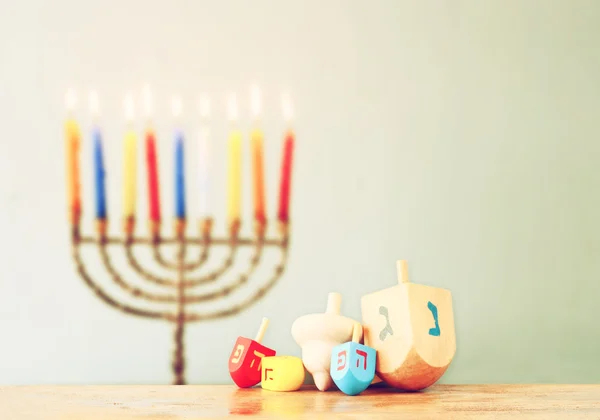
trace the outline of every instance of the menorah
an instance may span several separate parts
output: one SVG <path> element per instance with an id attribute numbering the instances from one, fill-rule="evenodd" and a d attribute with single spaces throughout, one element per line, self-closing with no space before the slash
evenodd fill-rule
<path id="1" fill-rule="evenodd" d="M 127 166 L 127 156 L 125 173 L 130 175 L 130 179 L 125 181 L 125 207 L 122 237 L 109 235 L 104 184 L 104 171 L 101 139 L 98 129 L 94 131 L 94 146 L 96 169 L 96 234 L 81 232 L 81 201 L 79 175 L 79 158 L 80 134 L 72 116 L 66 123 L 67 172 L 72 246 L 72 253 L 77 270 L 84 282 L 103 302 L 124 313 L 141 317 L 166 321 L 174 325 L 174 349 L 172 366 L 175 384 L 185 384 L 184 331 L 188 323 L 212 320 L 237 314 L 261 299 L 276 283 L 284 271 L 287 259 L 289 239 L 289 222 L 288 213 L 291 158 L 294 136 L 290 129 L 284 140 L 284 153 L 278 217 L 278 234 L 273 237 L 267 236 L 267 220 L 264 213 L 264 190 L 262 186 L 262 133 L 252 132 L 255 206 L 254 234 L 248 237 L 240 236 L 239 197 L 239 149 L 240 132 L 232 132 L 230 137 L 229 218 L 227 234 L 221 237 L 213 235 L 213 218 L 209 216 L 199 219 L 198 234 L 190 236 L 186 233 L 188 222 L 185 211 L 183 180 L 183 138 L 179 131 L 176 142 L 177 214 L 174 221 L 174 233 L 170 236 L 162 236 L 154 138 L 152 131 L 148 130 L 146 139 L 150 209 L 148 236 L 140 236 L 135 233 L 136 220 L 134 200 L 135 186 L 135 159 L 130 162 L 133 168 Z M 265 247 L 280 249 L 281 258 L 265 282 L 246 297 L 229 307 L 202 311 L 198 305 L 219 300 L 230 295 L 247 283 L 259 264 Z M 83 259 L 81 249 L 85 246 L 96 247 L 104 267 L 115 285 L 130 296 L 133 303 L 119 300 L 106 291 L 89 272 Z M 215 284 L 233 266 L 239 249 L 244 247 L 253 249 L 248 268 L 236 276 L 234 281 L 214 290 L 201 292 L 196 289 L 204 285 Z M 164 288 L 163 292 L 153 292 L 137 286 L 121 274 L 113 262 L 109 251 L 110 247 L 122 249 L 129 267 L 145 282 Z M 214 247 L 228 247 L 224 260 L 210 272 L 203 272 Z M 156 264 L 164 272 L 156 274 L 141 262 L 137 250 L 144 247 L 149 250 Z M 175 246 L 177 251 L 174 259 L 165 255 L 165 246 Z M 125 139 L 126 143 L 134 138 L 130 132 Z"/>

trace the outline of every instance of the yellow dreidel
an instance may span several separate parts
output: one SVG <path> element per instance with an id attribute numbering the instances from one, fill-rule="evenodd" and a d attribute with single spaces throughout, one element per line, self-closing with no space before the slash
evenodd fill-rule
<path id="1" fill-rule="evenodd" d="M 452 299 L 450 291 L 444 289 L 409 283 L 408 278 L 408 270 L 406 261 L 398 261 L 397 265 L 399 285 L 363 296 L 361 301 L 365 345 L 374 348 L 377 352 L 376 374 L 389 385 L 406 390 L 420 390 L 432 385 L 442 376 L 453 359 L 456 349 L 455 331 L 452 306 Z"/>
<path id="2" fill-rule="evenodd" d="M 296 391 L 303 385 L 305 377 L 305 370 L 301 359 L 293 356 L 271 356 L 262 358 L 262 372 L 261 385 L 263 389 L 274 391 Z"/>

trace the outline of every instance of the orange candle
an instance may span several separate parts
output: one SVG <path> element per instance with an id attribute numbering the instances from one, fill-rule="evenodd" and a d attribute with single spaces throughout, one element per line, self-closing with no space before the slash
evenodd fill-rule
<path id="1" fill-rule="evenodd" d="M 256 127 L 251 134 L 251 149 L 253 180 L 254 212 L 255 220 L 263 225 L 266 221 L 265 206 L 264 171 L 263 164 L 263 132 L 258 128 L 258 124 L 261 108 L 260 93 L 257 86 L 253 86 L 251 90 L 251 108 Z"/>
<path id="2" fill-rule="evenodd" d="M 264 177 L 263 162 L 263 134 L 259 129 L 255 129 L 251 135 L 252 158 L 253 166 L 253 181 L 254 203 L 254 212 L 256 221 L 262 223 L 266 223 L 265 204 Z"/>
<path id="3" fill-rule="evenodd" d="M 66 170 L 69 214 L 71 224 L 78 225 L 81 217 L 81 202 L 79 160 L 80 145 L 81 139 L 79 128 L 73 117 L 69 115 L 65 123 L 65 139 L 66 161 Z M 71 90 L 67 93 L 66 104 L 68 112 L 72 114 L 75 104 L 75 93 Z"/>

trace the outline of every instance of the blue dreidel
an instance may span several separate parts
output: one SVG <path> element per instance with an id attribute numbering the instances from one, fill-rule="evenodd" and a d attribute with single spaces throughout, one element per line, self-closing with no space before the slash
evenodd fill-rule
<path id="1" fill-rule="evenodd" d="M 360 323 L 356 322 L 353 329 L 352 341 L 337 346 L 333 348 L 331 357 L 330 374 L 334 382 L 341 391 L 348 395 L 357 395 L 366 389 L 372 382 L 375 376 L 376 354 L 376 350 L 365 345 L 358 343 L 362 334 L 362 327 Z"/>

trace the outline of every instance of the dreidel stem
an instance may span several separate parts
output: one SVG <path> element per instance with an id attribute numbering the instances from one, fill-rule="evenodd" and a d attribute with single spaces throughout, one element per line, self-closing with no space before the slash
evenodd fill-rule
<path id="1" fill-rule="evenodd" d="M 359 343 L 361 337 L 363 333 L 363 328 L 361 324 L 357 322 L 355 322 L 353 328 L 352 338 L 352 342 L 357 343 Z"/>
<path id="2" fill-rule="evenodd" d="M 340 314 L 341 302 L 341 295 L 338 293 L 332 292 L 328 294 L 328 299 L 327 304 L 326 313 L 331 314 L 339 315 Z"/>
<path id="3" fill-rule="evenodd" d="M 397 261 L 397 268 L 398 282 L 401 283 L 407 283 L 409 282 L 408 269 L 407 261 L 405 260 L 401 260 Z"/>
<path id="4" fill-rule="evenodd" d="M 269 323 L 269 319 L 265 317 L 263 317 L 261 324 L 257 333 L 254 341 L 258 342 L 256 343 L 261 343 L 267 329 Z"/>

